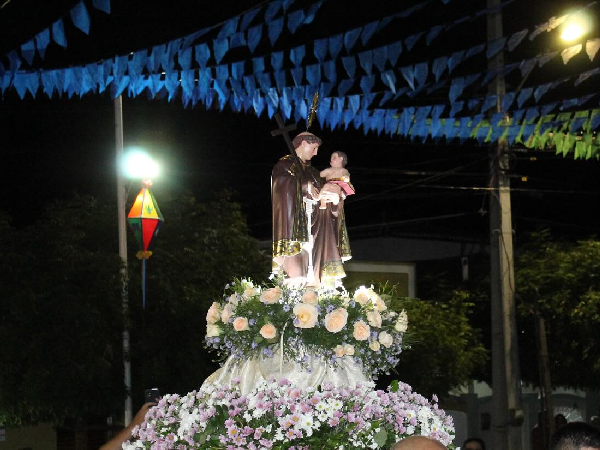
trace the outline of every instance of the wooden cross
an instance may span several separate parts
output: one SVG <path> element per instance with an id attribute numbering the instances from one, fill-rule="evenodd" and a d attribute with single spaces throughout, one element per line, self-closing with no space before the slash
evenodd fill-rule
<path id="1" fill-rule="evenodd" d="M 292 124 L 287 126 L 285 125 L 281 116 L 279 112 L 276 112 L 274 115 L 276 121 L 279 128 L 271 131 L 271 135 L 274 136 L 283 135 L 285 141 L 287 145 L 290 155 L 296 156 L 295 149 L 293 145 L 292 141 L 288 133 L 296 129 L 296 124 Z"/>

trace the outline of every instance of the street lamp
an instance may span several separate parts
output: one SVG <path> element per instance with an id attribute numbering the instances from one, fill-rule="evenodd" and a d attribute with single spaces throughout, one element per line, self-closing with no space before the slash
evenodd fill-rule
<path id="1" fill-rule="evenodd" d="M 577 40 L 590 31 L 591 27 L 591 18 L 585 12 L 579 11 L 568 15 L 568 16 L 561 26 L 561 31 L 560 38 L 565 41 L 570 42 Z"/>

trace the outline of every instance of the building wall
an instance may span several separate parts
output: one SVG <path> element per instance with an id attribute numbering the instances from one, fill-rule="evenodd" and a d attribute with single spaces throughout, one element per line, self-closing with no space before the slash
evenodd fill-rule
<path id="1" fill-rule="evenodd" d="M 18 428 L 9 428 L 5 429 L 5 441 L 0 440 L 0 450 L 57 450 L 57 437 L 55 427 L 51 424 L 46 423 L 35 426 L 30 426 Z"/>

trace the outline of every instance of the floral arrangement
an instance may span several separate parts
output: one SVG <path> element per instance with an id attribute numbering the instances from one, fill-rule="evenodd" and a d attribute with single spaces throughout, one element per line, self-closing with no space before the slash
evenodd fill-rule
<path id="1" fill-rule="evenodd" d="M 372 385 L 353 388 L 337 387 L 325 382 L 320 388 L 297 389 L 288 381 L 271 379 L 263 382 L 248 395 L 242 396 L 237 386 L 231 388 L 209 384 L 184 396 L 166 395 L 150 410 L 141 426 L 134 428 L 132 440 L 123 444 L 123 449 L 131 450 L 157 448 L 164 449 L 180 448 L 274 450 L 307 450 L 314 449 L 327 450 L 351 448 L 390 449 L 398 440 L 411 435 L 425 435 L 438 440 L 445 445 L 450 445 L 454 433 L 452 417 L 439 410 L 435 396 L 431 402 L 411 390 L 410 386 L 396 382 L 386 391 L 374 391 Z"/>
<path id="2" fill-rule="evenodd" d="M 222 302 L 214 302 L 206 314 L 207 326 L 206 343 L 209 348 L 216 349 L 224 359 L 232 355 L 241 362 L 260 355 L 269 357 L 279 350 L 287 361 L 293 360 L 301 364 L 306 361 L 308 352 L 316 355 L 336 367 L 341 358 L 349 357 L 362 366 L 363 373 L 376 377 L 378 373 L 387 372 L 397 365 L 403 344 L 403 336 L 407 329 L 408 319 L 405 311 L 392 308 L 391 302 L 386 300 L 371 288 L 361 287 L 351 295 L 343 288 L 314 290 L 310 288 L 297 288 L 288 286 L 279 278 L 271 287 L 256 285 L 250 280 L 242 279 L 228 285 Z"/>

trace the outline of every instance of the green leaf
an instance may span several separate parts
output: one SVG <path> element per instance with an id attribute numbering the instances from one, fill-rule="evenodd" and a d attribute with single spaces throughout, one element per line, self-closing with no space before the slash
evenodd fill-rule
<path id="1" fill-rule="evenodd" d="M 391 390 L 391 392 L 398 392 L 399 388 L 399 384 L 398 380 L 393 380 L 390 386 Z"/>
<path id="2" fill-rule="evenodd" d="M 375 443 L 377 444 L 379 448 L 381 448 L 386 444 L 388 436 L 386 430 L 381 428 L 379 432 L 375 433 L 374 438 Z"/>

